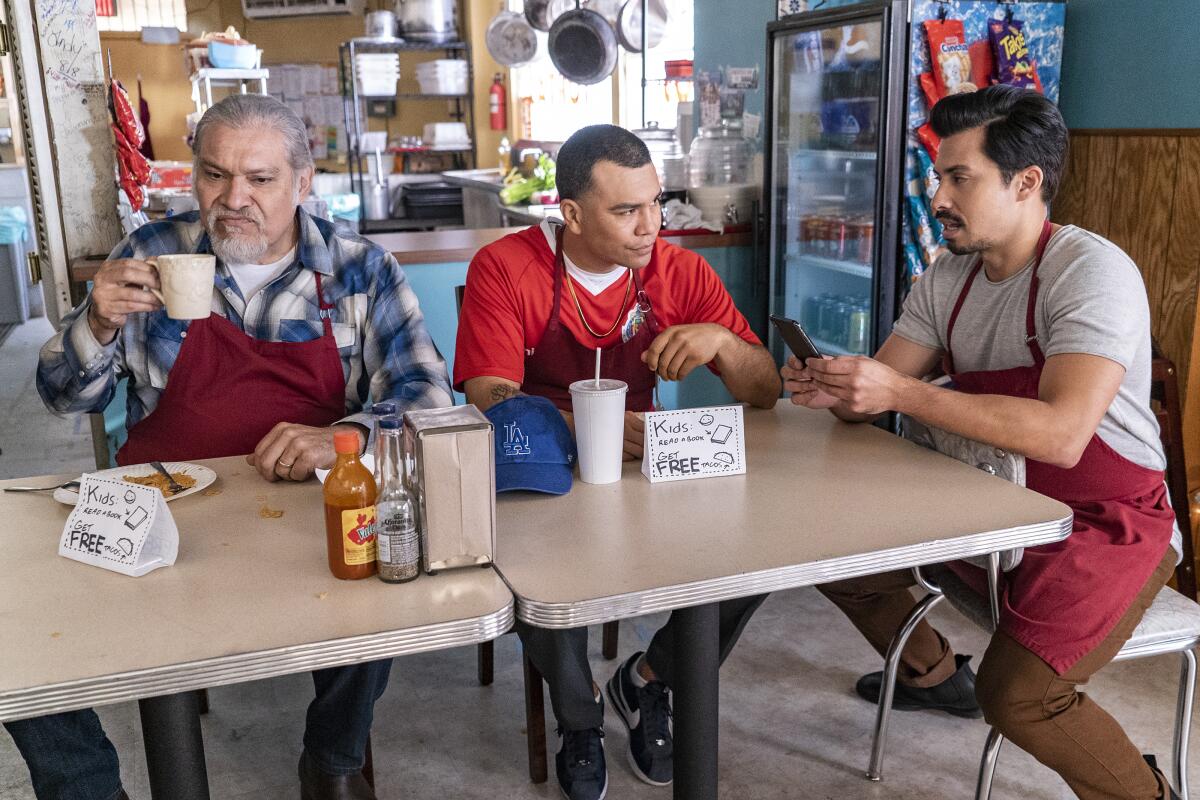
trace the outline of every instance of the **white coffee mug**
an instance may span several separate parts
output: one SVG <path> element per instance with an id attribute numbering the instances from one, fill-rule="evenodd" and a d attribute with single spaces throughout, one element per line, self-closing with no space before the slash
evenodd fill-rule
<path id="1" fill-rule="evenodd" d="M 165 254 L 148 260 L 158 271 L 161 290 L 151 290 L 166 308 L 168 316 L 174 319 L 185 320 L 207 318 L 211 312 L 216 260 L 215 256 L 208 254 Z"/>

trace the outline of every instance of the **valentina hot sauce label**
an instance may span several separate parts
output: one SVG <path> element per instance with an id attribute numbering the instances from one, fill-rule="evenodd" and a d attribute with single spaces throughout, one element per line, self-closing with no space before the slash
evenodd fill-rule
<path id="1" fill-rule="evenodd" d="M 364 508 L 343 510 L 341 516 L 343 556 L 344 563 L 348 565 L 361 565 L 376 561 L 376 511 L 374 506 Z"/>

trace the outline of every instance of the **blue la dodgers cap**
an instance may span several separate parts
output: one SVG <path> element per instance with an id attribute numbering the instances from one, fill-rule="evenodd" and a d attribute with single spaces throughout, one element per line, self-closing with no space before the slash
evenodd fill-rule
<path id="1" fill-rule="evenodd" d="M 561 495 L 570 491 L 573 479 L 573 469 L 576 459 L 576 448 L 573 437 L 562 416 L 552 402 L 542 397 L 519 395 L 508 399 L 490 408 L 485 414 L 494 426 L 496 492 L 522 490 Z"/>

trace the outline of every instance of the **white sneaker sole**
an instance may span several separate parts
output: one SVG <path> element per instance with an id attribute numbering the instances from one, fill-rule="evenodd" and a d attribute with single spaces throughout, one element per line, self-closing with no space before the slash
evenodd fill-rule
<path id="1" fill-rule="evenodd" d="M 616 712 L 627 731 L 627 746 L 625 752 L 627 760 L 635 776 L 648 785 L 662 787 L 671 785 L 673 781 L 655 781 L 643 772 L 637 762 L 632 750 L 632 728 L 626 715 L 628 710 L 619 692 L 614 692 L 611 681 L 605 684 L 605 692 L 609 699 L 612 707 Z"/>

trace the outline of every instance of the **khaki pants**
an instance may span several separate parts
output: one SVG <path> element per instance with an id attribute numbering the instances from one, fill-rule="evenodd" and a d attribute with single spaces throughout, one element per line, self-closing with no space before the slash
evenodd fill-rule
<path id="1" fill-rule="evenodd" d="M 975 694 L 987 722 L 1062 777 L 1081 800 L 1148 800 L 1169 797 L 1168 786 L 1154 774 L 1116 721 L 1078 688 L 1119 652 L 1174 569 L 1175 553 L 1171 548 L 1111 633 L 1062 676 L 1004 632 L 994 634 L 979 667 Z M 882 655 L 915 603 L 909 588 L 915 584 L 909 571 L 899 571 L 823 585 L 817 588 L 843 611 L 877 651 Z M 927 688 L 948 679 L 956 670 L 954 655 L 946 640 L 924 621 L 913 632 L 901 656 L 899 680 L 909 686 Z"/>

